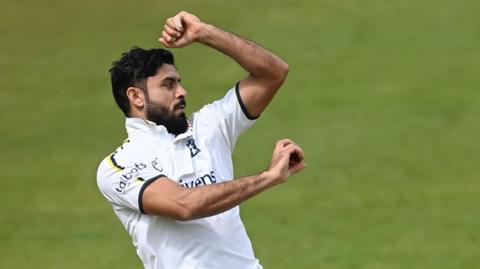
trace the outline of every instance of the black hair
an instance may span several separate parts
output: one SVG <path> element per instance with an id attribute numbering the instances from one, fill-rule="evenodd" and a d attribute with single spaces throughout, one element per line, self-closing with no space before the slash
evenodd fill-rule
<path id="1" fill-rule="evenodd" d="M 174 59 L 173 55 L 170 51 L 163 49 L 153 49 L 147 50 L 137 47 L 133 47 L 130 51 L 123 53 L 121 57 L 118 61 L 114 61 L 110 70 L 112 90 L 114 98 L 117 104 L 126 116 L 129 116 L 130 110 L 131 109 L 129 100 L 126 92 L 129 87 L 138 87 L 146 92 L 146 79 L 151 76 L 154 76 L 159 68 L 164 64 L 169 64 L 174 65 Z"/>

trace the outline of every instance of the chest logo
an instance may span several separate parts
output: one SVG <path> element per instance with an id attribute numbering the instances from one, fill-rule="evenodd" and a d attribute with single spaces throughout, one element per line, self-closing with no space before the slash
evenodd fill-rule
<path id="1" fill-rule="evenodd" d="M 155 158 L 152 162 L 151 160 L 151 164 L 154 169 L 160 172 L 164 171 L 163 170 L 163 169 L 158 162 L 158 158 Z"/>
<path id="2" fill-rule="evenodd" d="M 192 158 L 202 151 L 197 147 L 193 138 L 190 139 L 188 139 L 186 143 L 186 146 L 190 149 L 191 155 Z"/>

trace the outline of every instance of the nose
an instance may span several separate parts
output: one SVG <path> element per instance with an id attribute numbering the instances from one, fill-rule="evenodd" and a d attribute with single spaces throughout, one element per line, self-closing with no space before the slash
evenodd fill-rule
<path id="1" fill-rule="evenodd" d="M 179 85 L 177 88 L 176 95 L 177 100 L 179 98 L 185 98 L 187 96 L 187 92 L 184 87 L 180 84 Z"/>

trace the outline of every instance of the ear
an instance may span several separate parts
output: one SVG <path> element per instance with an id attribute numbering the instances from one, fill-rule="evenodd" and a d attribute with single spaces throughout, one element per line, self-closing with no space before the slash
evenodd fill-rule
<path id="1" fill-rule="evenodd" d="M 142 110 L 145 105 L 145 96 L 143 90 L 139 88 L 135 87 L 129 87 L 126 92 L 128 98 L 132 107 L 132 108 L 136 108 L 138 110 Z"/>

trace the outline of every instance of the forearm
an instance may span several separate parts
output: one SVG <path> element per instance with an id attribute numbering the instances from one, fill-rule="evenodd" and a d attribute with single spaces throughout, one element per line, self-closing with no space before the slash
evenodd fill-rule
<path id="1" fill-rule="evenodd" d="M 268 170 L 257 175 L 241 178 L 226 182 L 213 184 L 194 188 L 184 188 L 174 180 L 164 177 L 152 181 L 144 190 L 139 198 L 141 203 L 139 206 L 141 211 L 145 213 L 173 218 L 179 220 L 189 220 L 211 216 L 221 213 L 234 207 L 265 190 L 285 181 L 293 174 L 305 168 L 303 150 L 292 141 L 288 139 L 278 141 L 275 147 L 271 162 Z"/>
<path id="2" fill-rule="evenodd" d="M 177 201 L 182 204 L 182 207 L 187 208 L 187 213 L 184 219 L 187 220 L 206 217 L 218 214 L 228 210 L 238 205 L 244 201 L 275 185 L 275 180 L 268 172 L 264 172 L 257 175 L 250 176 L 237 179 L 231 181 L 194 188 L 186 189 L 178 194 Z"/>
<path id="3" fill-rule="evenodd" d="M 212 25 L 205 24 L 199 31 L 197 41 L 215 49 L 229 56 L 244 68 L 251 75 L 258 78 L 273 79 L 278 79 L 283 80 L 288 70 L 288 64 L 278 56 L 257 44 L 228 32 L 222 30 Z"/>

